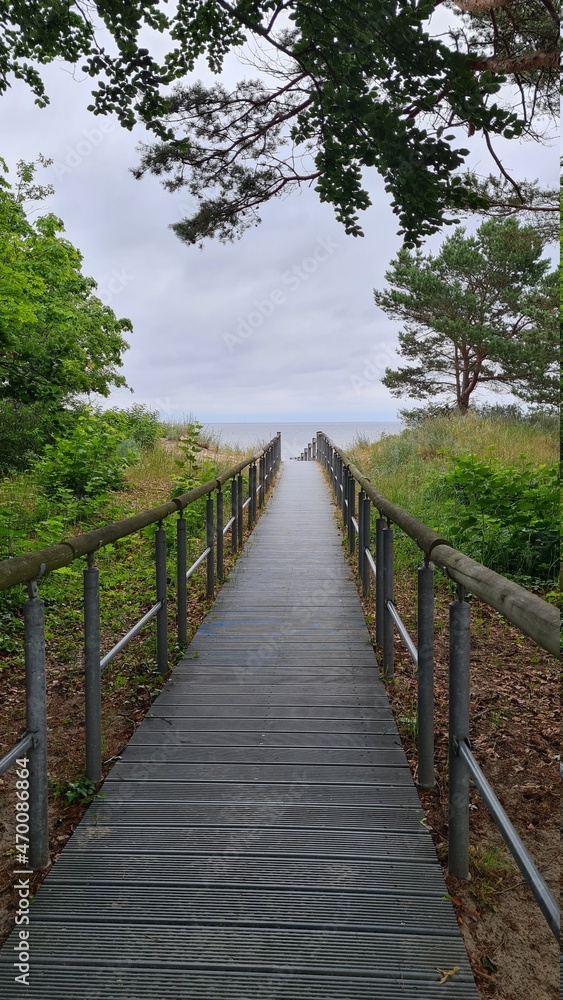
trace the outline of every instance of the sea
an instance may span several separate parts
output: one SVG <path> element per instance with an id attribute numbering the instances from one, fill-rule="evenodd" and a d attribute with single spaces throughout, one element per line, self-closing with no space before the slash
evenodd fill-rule
<path id="1" fill-rule="evenodd" d="M 378 441 L 381 437 L 400 433 L 402 426 L 400 421 L 369 421 L 365 422 L 328 422 L 324 423 L 290 422 L 212 422 L 205 424 L 204 428 L 219 436 L 223 445 L 238 445 L 245 449 L 267 443 L 280 430 L 282 437 L 282 459 L 288 459 L 298 457 L 306 446 L 315 437 L 318 430 L 322 430 L 340 447 L 346 450 L 358 436 L 373 441 Z"/>

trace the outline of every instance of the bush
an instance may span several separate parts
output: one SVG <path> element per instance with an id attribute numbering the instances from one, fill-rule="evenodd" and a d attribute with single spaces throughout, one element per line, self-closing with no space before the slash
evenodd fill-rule
<path id="1" fill-rule="evenodd" d="M 529 462 L 517 468 L 494 461 L 483 461 L 473 454 L 452 457 L 452 467 L 437 482 L 437 488 L 443 502 L 443 511 L 440 528 L 455 547 L 500 573 L 513 577 L 523 583 L 544 586 L 555 579 L 559 555 L 559 477 L 557 465 L 540 465 L 535 467 Z"/>
<path id="2" fill-rule="evenodd" d="M 48 497 L 64 500 L 69 498 L 82 499 L 98 498 L 110 490 L 120 489 L 124 484 L 124 471 L 132 456 L 119 452 L 125 438 L 125 429 L 119 430 L 111 419 L 99 412 L 87 411 L 79 415 L 69 433 L 46 447 L 44 457 L 36 466 L 36 476 L 41 487 Z"/>
<path id="3" fill-rule="evenodd" d="M 0 475 L 23 471 L 30 468 L 34 462 L 44 451 L 46 444 L 54 439 L 56 427 L 52 412 L 40 403 L 25 404 L 9 399 L 0 399 Z"/>
<path id="4" fill-rule="evenodd" d="M 123 434 L 123 439 L 129 442 L 135 448 L 140 451 L 152 448 L 161 435 L 162 429 L 158 412 L 150 410 L 142 404 L 135 404 L 125 410 L 107 410 L 102 413 L 104 417 Z"/>

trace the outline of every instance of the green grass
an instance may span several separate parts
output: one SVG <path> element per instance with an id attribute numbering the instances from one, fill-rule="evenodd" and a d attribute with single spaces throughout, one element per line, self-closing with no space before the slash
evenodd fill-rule
<path id="1" fill-rule="evenodd" d="M 466 416 L 454 415 L 429 418 L 420 425 L 373 443 L 361 438 L 356 440 L 349 453 L 353 461 L 371 480 L 376 490 L 390 501 L 400 506 L 440 533 L 445 533 L 445 511 L 442 479 L 453 466 L 454 456 L 474 454 L 483 462 L 523 469 L 527 464 L 553 466 L 559 459 L 559 438 L 557 421 L 547 416 L 535 421 L 491 415 L 487 416 L 470 412 Z M 397 565 L 411 567 L 420 561 L 420 553 L 411 541 L 397 532 Z M 470 555 L 480 558 L 474 548 Z"/>
<path id="2" fill-rule="evenodd" d="M 166 501 L 175 495 L 174 481 L 182 471 L 176 463 L 182 458 L 181 450 L 158 442 L 155 447 L 143 451 L 136 462 L 126 470 L 126 486 L 119 491 L 108 493 L 82 514 L 79 503 L 68 508 L 41 493 L 32 471 L 0 479 L 0 547 L 3 555 L 18 555 L 57 543 L 76 534 L 122 519 Z M 154 602 L 154 525 L 102 548 L 96 555 L 96 564 L 100 567 L 101 623 L 104 649 L 114 643 Z M 82 571 L 86 562 L 79 560 L 52 573 L 40 585 L 40 593 L 46 604 L 46 637 L 50 655 L 53 661 L 79 673 L 82 623 Z M 22 606 L 27 590 L 19 586 L 0 594 L 0 673 L 23 660 L 23 631 Z M 153 685 L 159 679 L 154 675 L 155 651 L 154 629 L 149 628 L 135 640 L 136 656 L 119 658 L 119 663 L 141 661 L 146 665 L 138 671 L 138 682 Z M 241 461 L 238 452 L 224 451 L 216 461 L 206 452 L 200 452 L 193 472 L 202 482 L 214 477 Z M 188 508 L 188 560 L 194 560 L 204 546 L 204 498 Z M 169 581 L 175 580 L 174 552 L 175 516 L 165 520 L 169 553 Z M 113 667 L 107 673 L 114 687 L 124 683 L 122 670 Z M 230 511 L 229 486 L 225 490 L 226 511 Z M 170 589 L 171 611 L 175 598 L 172 583 Z M 175 640 L 171 623 L 170 639 L 171 647 Z M 195 577 L 191 586 L 198 586 Z"/>

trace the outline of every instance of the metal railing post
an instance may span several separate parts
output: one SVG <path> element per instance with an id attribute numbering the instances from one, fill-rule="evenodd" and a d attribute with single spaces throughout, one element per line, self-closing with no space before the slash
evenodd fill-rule
<path id="1" fill-rule="evenodd" d="M 187 582 L 186 578 L 187 568 L 187 545 L 186 520 L 183 514 L 177 519 L 177 633 L 178 645 L 183 648 L 187 645 Z"/>
<path id="2" fill-rule="evenodd" d="M 389 521 L 383 533 L 384 543 L 383 599 L 384 614 L 383 627 L 383 671 L 388 680 L 394 676 L 394 663 L 393 620 L 387 606 L 388 601 L 393 602 L 394 594 L 394 565 L 393 542 L 393 529 Z"/>
<path id="3" fill-rule="evenodd" d="M 363 539 L 361 568 L 362 586 L 362 592 L 364 597 L 369 596 L 370 582 L 370 569 L 368 561 L 366 557 L 366 549 L 370 551 L 371 545 L 371 503 L 369 498 L 366 494 L 364 501 L 363 510 L 363 531 L 362 535 Z"/>
<path id="4" fill-rule="evenodd" d="M 249 494 L 250 502 L 248 505 L 248 518 L 247 523 L 249 531 L 252 527 L 253 523 L 253 507 L 254 499 L 253 501 L 254 493 L 253 480 L 254 470 L 254 466 L 249 466 L 248 478 Z"/>
<path id="5" fill-rule="evenodd" d="M 435 788 L 434 763 L 434 567 L 429 563 L 419 567 L 418 572 L 417 613 L 417 644 L 418 654 L 417 677 L 418 690 L 417 711 L 418 770 L 418 786 L 424 789 Z"/>
<path id="6" fill-rule="evenodd" d="M 355 550 L 355 528 L 352 520 L 355 514 L 356 501 L 355 496 L 356 496 L 355 491 L 356 482 L 353 476 L 349 476 L 348 493 L 348 543 L 350 555 L 353 555 Z"/>
<path id="7" fill-rule="evenodd" d="M 252 465 L 252 489 L 251 498 L 252 518 L 252 522 L 255 523 L 257 516 L 257 469 L 256 465 Z"/>
<path id="8" fill-rule="evenodd" d="M 235 554 L 238 548 L 238 528 L 237 524 L 238 512 L 238 503 L 237 496 L 238 486 L 236 476 L 231 481 L 231 517 L 233 520 L 231 531 L 231 539 L 232 553 Z"/>
<path id="9" fill-rule="evenodd" d="M 93 565 L 92 556 L 88 556 L 88 564 L 83 573 L 84 655 L 85 707 L 85 769 L 86 777 L 93 782 L 101 781 L 102 775 L 101 722 L 101 670 L 100 666 L 101 654 L 99 580 L 99 569 Z"/>
<path id="10" fill-rule="evenodd" d="M 363 550 L 363 532 L 364 528 L 363 509 L 365 494 L 362 488 L 359 493 L 358 498 L 358 512 L 357 516 L 358 532 L 357 566 L 358 575 L 361 580 L 362 574 Z"/>
<path id="11" fill-rule="evenodd" d="M 264 473 L 264 459 L 262 456 L 259 461 L 259 484 L 261 488 L 259 492 L 258 507 L 262 508 L 264 501 L 264 491 L 265 489 L 264 484 L 265 480 Z"/>
<path id="12" fill-rule="evenodd" d="M 242 550 L 244 529 L 243 520 L 243 492 L 244 488 L 243 483 L 243 477 L 240 473 L 238 477 L 237 500 L 237 519 L 238 541 L 238 545 Z M 261 494 L 264 492 L 262 489 Z"/>
<path id="13" fill-rule="evenodd" d="M 220 583 L 223 582 L 224 574 L 224 538 L 223 534 L 224 518 L 224 504 L 223 491 L 219 489 L 216 495 L 216 550 L 217 572 L 217 578 Z"/>
<path id="14" fill-rule="evenodd" d="M 340 484 L 342 488 L 339 492 L 339 501 L 342 515 L 343 523 L 346 524 L 346 508 L 347 486 L 348 471 L 341 459 L 340 464 Z"/>
<path id="15" fill-rule="evenodd" d="M 207 498 L 206 505 L 206 547 L 210 550 L 207 556 L 207 569 L 206 592 L 208 597 L 213 598 L 215 591 L 215 570 L 214 547 L 214 505 L 212 496 Z"/>
<path id="16" fill-rule="evenodd" d="M 380 515 L 376 521 L 376 605 L 375 609 L 376 613 L 376 643 L 379 648 L 383 648 L 384 624 L 384 572 L 385 552 L 384 543 L 385 519 Z"/>
<path id="17" fill-rule="evenodd" d="M 48 801 L 47 751 L 46 673 L 44 627 L 44 602 L 39 598 L 36 580 L 28 584 L 29 597 L 24 606 L 25 640 L 26 708 L 26 730 L 34 735 L 34 743 L 28 753 L 29 787 L 29 867 L 34 870 L 45 867 L 49 862 Z"/>
<path id="18" fill-rule="evenodd" d="M 166 555 L 166 533 L 160 521 L 155 534 L 156 587 L 156 600 L 161 604 L 156 616 L 157 644 L 157 663 L 160 673 L 164 676 L 168 669 L 168 646 L 167 623 L 167 578 Z"/>
<path id="19" fill-rule="evenodd" d="M 463 586 L 458 586 L 457 599 L 450 604 L 449 623 L 450 636 L 449 645 L 449 813 L 448 840 L 448 872 L 455 877 L 468 880 L 469 874 L 469 775 L 464 762 L 458 754 L 458 745 L 469 740 L 470 645 L 470 611 Z"/>

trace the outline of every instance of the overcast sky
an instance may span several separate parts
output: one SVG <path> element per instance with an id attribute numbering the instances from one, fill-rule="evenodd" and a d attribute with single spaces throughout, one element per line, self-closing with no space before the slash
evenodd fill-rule
<path id="1" fill-rule="evenodd" d="M 189 211 L 187 195 L 165 193 L 156 177 L 136 181 L 129 170 L 139 161 L 136 147 L 144 132 L 129 133 L 111 120 L 88 114 L 91 80 L 76 81 L 62 65 L 42 69 L 51 103 L 46 109 L 37 109 L 27 88 L 18 83 L 0 101 L 1 154 L 12 169 L 18 159 L 33 160 L 40 152 L 56 162 L 37 179 L 55 184 L 56 192 L 45 206 L 63 218 L 67 236 L 84 254 L 84 271 L 98 281 L 100 298 L 134 323 L 123 371 L 135 395 L 120 389 L 110 399 L 121 406 L 140 401 L 172 418 L 192 412 L 200 421 L 321 420 L 389 420 L 410 401 L 396 399 L 378 382 L 386 366 L 396 362 L 396 325 L 375 307 L 371 290 L 384 285 L 384 273 L 400 245 L 398 226 L 379 176 L 372 170 L 367 182 L 374 206 L 361 218 L 365 239 L 347 237 L 328 206 L 320 203 L 313 189 L 271 204 L 262 210 L 262 223 L 233 244 L 207 243 L 203 251 L 182 244 L 168 227 Z M 513 142 L 496 143 L 517 176 L 558 184 L 558 150 Z M 491 172 L 490 160 L 473 139 L 471 164 L 484 174 Z M 425 247 L 436 250 L 443 237 L 434 237 Z M 228 77 L 234 81 L 235 70 L 231 59 Z"/>

